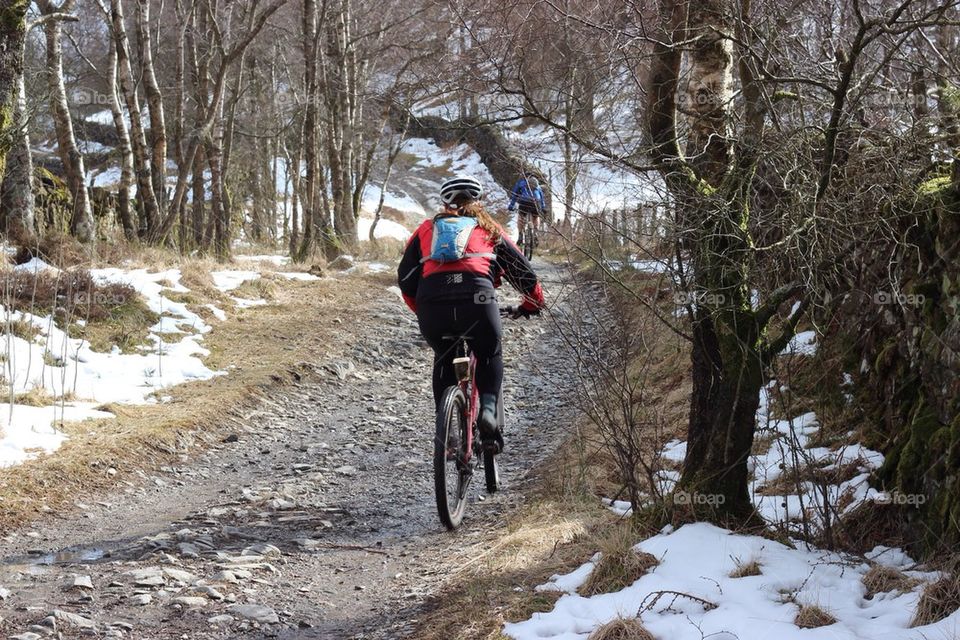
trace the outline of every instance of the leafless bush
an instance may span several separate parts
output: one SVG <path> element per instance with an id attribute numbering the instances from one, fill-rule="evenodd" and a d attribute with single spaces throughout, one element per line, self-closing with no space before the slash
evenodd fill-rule
<path id="1" fill-rule="evenodd" d="M 580 273 L 568 296 L 568 315 L 554 317 L 559 330 L 570 348 L 578 382 L 577 407 L 596 428 L 602 448 L 613 458 L 622 487 L 635 511 L 647 501 L 663 499 L 664 488 L 661 476 L 661 453 L 666 440 L 664 410 L 652 392 L 651 380 L 657 345 L 656 319 L 633 304 L 626 304 L 613 283 L 594 277 L 592 269 Z"/>

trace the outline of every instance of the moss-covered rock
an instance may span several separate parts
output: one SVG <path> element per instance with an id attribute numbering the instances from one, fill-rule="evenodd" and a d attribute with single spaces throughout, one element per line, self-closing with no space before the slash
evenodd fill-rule
<path id="1" fill-rule="evenodd" d="M 894 212 L 908 242 L 895 245 L 875 266 L 880 280 L 891 263 L 897 263 L 903 276 L 900 290 L 912 297 L 903 304 L 889 304 L 879 311 L 875 305 L 865 305 L 855 313 L 847 330 L 859 330 L 859 352 L 874 365 L 861 372 L 859 403 L 863 406 L 871 445 L 886 453 L 886 461 L 873 477 L 884 489 L 920 497 L 915 508 L 897 510 L 897 516 L 915 524 L 916 542 L 929 552 L 960 545 L 960 321 L 959 317 L 960 269 L 956 253 L 960 216 L 960 200 L 950 176 L 945 172 L 920 184 L 912 197 L 901 203 Z"/>

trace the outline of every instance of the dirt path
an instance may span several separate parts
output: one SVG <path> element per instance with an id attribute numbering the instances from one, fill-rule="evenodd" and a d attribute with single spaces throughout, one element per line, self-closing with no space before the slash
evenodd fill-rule
<path id="1" fill-rule="evenodd" d="M 432 411 L 429 386 L 429 357 L 412 317 L 395 295 L 373 291 L 368 309 L 344 309 L 342 341 L 331 347 L 336 356 L 313 364 L 316 374 L 285 390 L 246 418 L 244 427 L 217 446 L 126 489 L 83 505 L 73 515 L 48 517 L 0 542 L 0 632 L 11 638 L 73 637 L 134 638 L 402 638 L 427 596 L 440 587 L 451 571 L 483 551 L 495 538 L 511 508 L 523 500 L 524 472 L 554 449 L 567 424 L 567 371 L 555 361 L 562 346 L 549 321 L 507 322 L 505 328 L 507 448 L 502 460 L 504 491 L 489 498 L 475 481 L 464 526 L 453 535 L 442 530 L 435 513 L 430 462 Z M 542 263 L 538 268 L 549 280 L 559 278 L 555 270 Z"/>

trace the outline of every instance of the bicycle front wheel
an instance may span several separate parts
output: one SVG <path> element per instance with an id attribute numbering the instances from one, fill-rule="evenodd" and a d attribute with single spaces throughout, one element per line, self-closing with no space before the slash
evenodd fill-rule
<path id="1" fill-rule="evenodd" d="M 465 461 L 467 401 L 461 389 L 456 386 L 451 386 L 444 392 L 436 418 L 436 429 L 433 460 L 436 501 L 439 518 L 447 529 L 454 530 L 462 520 L 466 505 L 467 489 L 470 472 L 468 465 Z"/>
<path id="2" fill-rule="evenodd" d="M 525 256 L 528 260 L 532 260 L 533 256 L 534 240 L 534 234 L 531 228 L 529 226 L 525 229 L 523 251 Z"/>

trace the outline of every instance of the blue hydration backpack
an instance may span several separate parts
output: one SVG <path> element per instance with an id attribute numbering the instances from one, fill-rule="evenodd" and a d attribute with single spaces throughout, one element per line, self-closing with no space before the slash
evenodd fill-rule
<path id="1" fill-rule="evenodd" d="M 431 260 L 442 263 L 454 262 L 468 257 L 496 257 L 491 253 L 466 253 L 466 247 L 471 234 L 478 224 L 476 218 L 465 216 L 439 216 L 433 219 L 431 254 L 421 259 L 421 263 Z"/>

